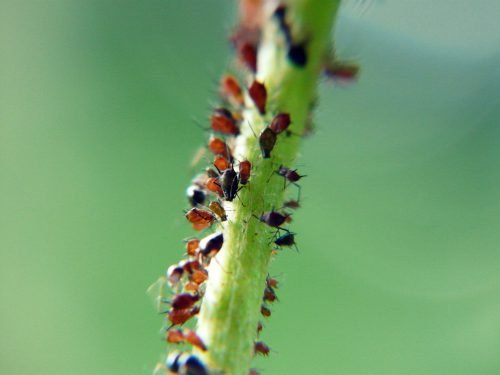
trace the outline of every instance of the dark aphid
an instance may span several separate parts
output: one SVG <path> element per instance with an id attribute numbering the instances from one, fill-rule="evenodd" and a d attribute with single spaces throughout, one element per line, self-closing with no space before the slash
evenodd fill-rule
<path id="1" fill-rule="evenodd" d="M 199 205 L 203 205 L 205 201 L 206 197 L 206 195 L 205 191 L 200 188 L 200 187 L 196 185 L 192 185 L 190 186 L 189 186 L 186 193 L 189 201 L 190 205 L 194 207 Z"/>
<path id="2" fill-rule="evenodd" d="M 187 255 L 191 256 L 195 256 L 196 254 L 196 250 L 198 249 L 199 239 L 194 238 L 189 240 L 186 243 L 186 251 Z"/>
<path id="3" fill-rule="evenodd" d="M 196 270 L 200 270 L 204 268 L 203 266 L 198 260 L 194 259 L 187 259 L 189 260 L 184 260 L 179 263 L 179 266 L 183 268 L 184 271 L 191 274 L 192 273 Z"/>
<path id="4" fill-rule="evenodd" d="M 183 343 L 185 341 L 184 336 L 182 329 L 172 329 L 167 331 L 166 340 L 168 343 L 177 344 Z"/>
<path id="5" fill-rule="evenodd" d="M 170 309 L 167 313 L 168 320 L 170 321 L 172 326 L 178 325 L 182 325 L 183 324 L 194 316 L 199 313 L 199 307 L 195 306 L 195 307 L 188 309 Z"/>
<path id="6" fill-rule="evenodd" d="M 231 159 L 231 154 L 230 150 L 225 141 L 217 137 L 212 136 L 209 140 L 208 145 L 208 147 L 211 152 L 216 155 L 221 155 L 225 157 L 227 159 Z M 210 176 L 213 177 L 215 176 Z"/>
<path id="7" fill-rule="evenodd" d="M 261 341 L 257 341 L 256 343 L 255 341 L 254 350 L 255 354 L 260 354 L 265 356 L 269 355 L 270 349 L 265 343 Z"/>
<path id="8" fill-rule="evenodd" d="M 200 337 L 194 331 L 190 330 L 185 330 L 184 335 L 185 341 L 203 351 L 204 351 L 208 350 L 206 346 Z"/>
<path id="9" fill-rule="evenodd" d="M 275 10 L 273 14 L 273 15 L 277 20 L 280 24 L 284 23 L 287 9 L 285 5 L 284 4 L 280 4 Z"/>
<path id="10" fill-rule="evenodd" d="M 213 111 L 211 118 L 211 127 L 213 131 L 224 134 L 231 135 L 239 135 L 239 129 L 236 123 L 236 120 L 233 115 L 230 111 L 224 108 L 218 108 Z"/>
<path id="11" fill-rule="evenodd" d="M 288 217 L 291 215 L 287 214 L 282 214 L 276 211 L 269 211 L 264 213 L 259 217 L 260 221 L 272 227 L 276 228 L 280 228 L 282 224 L 286 222 Z"/>
<path id="12" fill-rule="evenodd" d="M 256 80 L 254 80 L 250 86 L 248 92 L 250 97 L 261 114 L 266 114 L 267 92 L 265 85 L 261 83 Z"/>
<path id="13" fill-rule="evenodd" d="M 324 68 L 324 74 L 329 78 L 336 80 L 351 81 L 357 78 L 359 71 L 359 66 L 355 64 L 351 63 L 343 62 L 334 62 L 330 64 L 327 64 Z"/>
<path id="14" fill-rule="evenodd" d="M 206 256 L 212 256 L 218 252 L 222 247 L 224 241 L 223 232 L 217 232 L 206 237 L 201 240 L 199 245 L 200 253 Z"/>
<path id="15" fill-rule="evenodd" d="M 291 121 L 290 115 L 287 113 L 278 113 L 273 119 L 269 127 L 275 134 L 279 134 L 288 129 L 289 125 L 290 125 Z"/>
<path id="16" fill-rule="evenodd" d="M 274 289 L 277 289 L 279 283 L 277 279 L 273 278 L 268 275 L 266 279 L 266 283 L 267 287 Z"/>
<path id="17" fill-rule="evenodd" d="M 231 166 L 231 168 L 224 170 L 219 178 L 220 187 L 221 187 L 223 191 L 223 195 L 225 200 L 230 201 L 234 200 L 238 191 L 239 178 L 235 171 Z"/>
<path id="18" fill-rule="evenodd" d="M 240 184 L 245 185 L 248 181 L 250 176 L 251 168 L 251 164 L 248 160 L 244 160 L 239 163 L 239 180 Z"/>
<path id="19" fill-rule="evenodd" d="M 206 228 L 210 226 L 215 220 L 214 215 L 209 211 L 201 209 L 195 207 L 189 210 L 185 215 L 187 219 L 192 225 L 195 230 L 201 230 Z"/>
<path id="20" fill-rule="evenodd" d="M 191 308 L 194 304 L 200 300 L 200 296 L 199 295 L 195 295 L 188 293 L 181 293 L 176 295 L 175 295 L 173 299 L 170 303 L 171 304 L 171 308 L 177 310 L 181 310 Z"/>
<path id="21" fill-rule="evenodd" d="M 237 80 L 233 75 L 227 74 L 222 77 L 220 82 L 219 91 L 222 98 L 227 101 L 236 106 L 243 106 L 244 102 L 243 92 L 240 85 Z"/>
<path id="22" fill-rule="evenodd" d="M 302 43 L 298 44 L 291 44 L 288 50 L 287 56 L 291 63 L 298 67 L 304 67 L 307 63 L 307 55 L 305 43 Z"/>
<path id="23" fill-rule="evenodd" d="M 220 221 L 222 221 L 222 222 L 227 220 L 227 216 L 225 210 L 220 203 L 216 201 L 212 201 L 209 205 L 210 210 L 217 216 L 219 217 Z"/>
<path id="24" fill-rule="evenodd" d="M 273 302 L 277 300 L 277 297 L 275 292 L 272 288 L 266 287 L 264 291 L 264 293 L 263 300 L 266 302 Z"/>
<path id="25" fill-rule="evenodd" d="M 227 169 L 231 168 L 231 163 L 223 156 L 217 156 L 214 160 L 213 164 L 216 168 L 219 171 L 223 171 Z"/>
<path id="26" fill-rule="evenodd" d="M 269 158 L 270 158 L 271 154 L 271 152 L 273 149 L 277 139 L 277 134 L 273 131 L 268 127 L 267 127 L 260 133 L 259 138 L 259 145 L 264 159 Z"/>
<path id="27" fill-rule="evenodd" d="M 294 185 L 298 188 L 298 199 L 296 200 L 300 200 L 301 188 L 297 183 L 302 177 L 306 177 L 303 175 L 298 174 L 296 169 L 294 170 L 288 168 L 283 166 L 280 166 L 276 173 L 280 176 L 284 177 L 285 188 L 286 187 L 286 183 L 287 181 Z"/>
<path id="28" fill-rule="evenodd" d="M 263 329 L 263 324 L 259 321 L 257 325 L 257 334 L 258 336 Z"/>
<path id="29" fill-rule="evenodd" d="M 257 371 L 259 370 L 254 369 L 250 369 L 248 373 L 248 375 L 259 375 L 261 374 Z"/>
<path id="30" fill-rule="evenodd" d="M 206 188 L 213 193 L 218 195 L 219 197 L 223 197 L 224 193 L 222 188 L 219 182 L 219 178 L 217 177 L 210 177 L 206 182 Z"/>
<path id="31" fill-rule="evenodd" d="M 294 246 L 296 247 L 295 239 L 294 238 L 295 234 L 290 232 L 289 233 L 285 233 L 285 234 L 277 238 L 274 242 L 276 245 L 281 246 L 288 246 L 286 247 Z"/>
<path id="32" fill-rule="evenodd" d="M 179 375 L 209 375 L 209 372 L 207 368 L 199 358 L 195 355 L 191 354 L 181 363 L 179 371 Z"/>
<path id="33" fill-rule="evenodd" d="M 285 208 L 296 209 L 300 208 L 300 203 L 296 200 L 289 200 L 284 203 L 284 206 Z"/>
<path id="34" fill-rule="evenodd" d="M 271 310 L 265 306 L 263 305 L 261 305 L 261 314 L 265 317 L 270 317 L 271 315 Z"/>
<path id="35" fill-rule="evenodd" d="M 253 44 L 249 43 L 244 43 L 239 47 L 238 52 L 239 58 L 253 74 L 257 71 L 257 50 L 255 46 Z"/>
<path id="36" fill-rule="evenodd" d="M 168 268 L 166 275 L 167 273 L 167 279 L 172 288 L 175 288 L 178 284 L 182 277 L 184 273 L 184 269 L 181 267 L 177 265 L 173 265 Z"/>

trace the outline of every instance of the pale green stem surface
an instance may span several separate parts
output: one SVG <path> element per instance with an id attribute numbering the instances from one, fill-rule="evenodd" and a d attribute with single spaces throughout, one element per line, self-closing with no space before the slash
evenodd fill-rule
<path id="1" fill-rule="evenodd" d="M 271 237 L 275 230 L 257 220 L 253 215 L 259 216 L 264 212 L 282 207 L 284 199 L 283 178 L 273 173 L 280 165 L 292 167 L 298 153 L 300 138 L 316 95 L 316 86 L 322 62 L 330 45 L 332 25 L 340 0 L 295 0 L 289 2 L 289 13 L 294 41 L 307 40 L 308 64 L 302 68 L 293 66 L 286 57 L 285 39 L 275 20 L 270 17 L 264 27 L 263 40 L 259 49 L 257 79 L 266 85 L 268 92 L 267 114 L 262 117 L 247 96 L 243 123 L 234 154 L 237 160 L 249 160 L 252 164 L 251 178 L 247 186 L 239 192 L 240 198 L 225 204 L 229 220 L 223 224 L 224 246 L 209 267 L 209 278 L 198 321 L 197 331 L 208 347 L 208 352 L 197 352 L 212 369 L 219 371 L 226 375 L 247 375 L 251 363 L 258 321 L 263 319 L 260 311 L 271 255 L 272 244 Z M 295 135 L 280 134 L 270 159 L 263 159 L 254 131 L 258 135 L 278 112 L 289 112 L 292 119 L 291 130 Z M 274 9 L 270 8 L 266 14 L 270 15 Z"/>

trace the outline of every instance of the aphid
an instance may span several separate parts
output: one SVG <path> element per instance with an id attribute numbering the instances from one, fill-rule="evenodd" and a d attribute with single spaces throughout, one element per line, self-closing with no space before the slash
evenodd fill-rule
<path id="1" fill-rule="evenodd" d="M 171 309 L 167 311 L 167 317 L 170 322 L 171 322 L 171 326 L 180 325 L 184 324 L 187 321 L 199 313 L 199 306 L 195 306 L 189 309 L 175 309 L 171 308 Z"/>
<path id="2" fill-rule="evenodd" d="M 227 159 L 231 159 L 230 151 L 225 141 L 217 137 L 211 136 L 208 143 L 208 147 L 211 152 L 216 155 L 221 155 L 225 157 Z"/>
<path id="3" fill-rule="evenodd" d="M 277 289 L 279 283 L 277 279 L 273 278 L 268 275 L 266 279 L 266 281 L 267 287 L 275 289 Z"/>
<path id="4" fill-rule="evenodd" d="M 288 50 L 287 56 L 291 63 L 298 67 L 304 67 L 307 63 L 307 54 L 305 46 L 305 43 L 301 43 L 299 44 L 291 44 Z"/>
<path id="5" fill-rule="evenodd" d="M 261 114 L 265 114 L 266 112 L 267 92 L 266 88 L 264 84 L 255 80 L 254 80 L 250 86 L 248 92 L 250 97 Z"/>
<path id="6" fill-rule="evenodd" d="M 285 202 L 284 205 L 285 208 L 296 209 L 300 208 L 300 203 L 296 200 L 289 200 Z"/>
<path id="7" fill-rule="evenodd" d="M 199 284 L 193 281 L 189 281 L 184 284 L 184 290 L 188 292 L 192 292 L 197 293 L 199 292 Z"/>
<path id="8" fill-rule="evenodd" d="M 239 179 L 237 174 L 232 167 L 223 171 L 219 179 L 221 189 L 222 187 L 223 195 L 225 200 L 230 201 L 234 200 L 238 191 L 238 187 Z"/>
<path id="9" fill-rule="evenodd" d="M 175 288 L 178 284 L 183 275 L 184 271 L 185 270 L 181 267 L 177 265 L 173 265 L 168 268 L 167 273 L 167 279 L 172 288 Z"/>
<path id="10" fill-rule="evenodd" d="M 186 193 L 189 201 L 190 205 L 194 207 L 199 205 L 203 205 L 205 201 L 206 197 L 206 195 L 205 191 L 200 188 L 200 187 L 196 185 L 192 185 L 190 186 L 189 186 Z"/>
<path id="11" fill-rule="evenodd" d="M 287 9 L 285 5 L 281 4 L 276 9 L 273 14 L 273 16 L 278 22 L 278 24 L 281 30 L 284 34 L 286 40 L 288 44 L 290 44 L 292 39 L 291 36 L 290 26 L 289 25 L 286 21 L 286 13 Z"/>
<path id="12" fill-rule="evenodd" d="M 264 291 L 264 293 L 263 300 L 267 302 L 273 302 L 277 300 L 277 297 L 275 292 L 272 288 L 266 287 Z"/>
<path id="13" fill-rule="evenodd" d="M 259 375 L 261 374 L 257 371 L 259 370 L 254 369 L 250 369 L 248 373 L 248 375 Z"/>
<path id="14" fill-rule="evenodd" d="M 270 317 L 271 315 L 271 310 L 265 306 L 263 305 L 261 305 L 261 314 L 265 317 Z"/>
<path id="15" fill-rule="evenodd" d="M 218 196 L 223 197 L 224 195 L 224 193 L 219 182 L 218 181 L 218 177 L 211 177 L 207 180 L 206 184 L 206 188 L 213 193 L 217 194 Z"/>
<path id="16" fill-rule="evenodd" d="M 172 329 L 168 331 L 167 332 L 166 341 L 169 343 L 177 344 L 182 343 L 185 341 L 183 331 L 180 329 Z"/>
<path id="17" fill-rule="evenodd" d="M 204 351 L 208 350 L 206 346 L 200 337 L 194 331 L 190 330 L 185 330 L 184 335 L 185 341 L 203 351 Z"/>
<path id="18" fill-rule="evenodd" d="M 328 78 L 347 81 L 351 81 L 357 78 L 359 71 L 359 66 L 355 64 L 351 63 L 343 62 L 333 62 L 333 63 L 325 65 L 324 69 L 324 73 Z"/>
<path id="19" fill-rule="evenodd" d="M 189 280 L 194 283 L 198 285 L 202 284 L 202 283 L 208 279 L 208 272 L 204 269 L 200 269 L 192 272 L 189 277 Z"/>
<path id="20" fill-rule="evenodd" d="M 259 145 L 264 159 L 269 158 L 270 158 L 271 154 L 271 152 L 273 149 L 277 139 L 277 134 L 268 127 L 264 128 L 266 129 L 263 129 L 259 136 Z"/>
<path id="21" fill-rule="evenodd" d="M 200 300 L 200 296 L 199 295 L 195 295 L 188 293 L 182 293 L 175 295 L 173 300 L 170 302 L 171 308 L 177 310 L 181 310 L 191 308 L 194 304 Z M 169 301 L 165 301 L 163 302 L 167 302 Z"/>
<path id="22" fill-rule="evenodd" d="M 220 203 L 216 201 L 212 201 L 209 205 L 210 210 L 216 215 L 217 215 L 222 222 L 227 220 L 227 216 L 225 210 Z"/>
<path id="23" fill-rule="evenodd" d="M 296 169 L 294 170 L 291 169 L 283 166 L 280 166 L 276 173 L 280 176 L 284 177 L 285 181 L 284 181 L 286 186 L 286 181 L 290 182 L 291 183 L 296 186 L 297 186 L 299 193 L 298 200 L 300 200 L 301 187 L 296 182 L 300 180 L 303 177 L 305 177 L 305 175 L 300 175 L 298 174 Z"/>
<path id="24" fill-rule="evenodd" d="M 180 261 L 179 266 L 183 268 L 184 271 L 191 274 L 197 270 L 200 270 L 204 268 L 202 264 L 197 260 L 195 259 L 187 259 L 189 260 Z"/>
<path id="25" fill-rule="evenodd" d="M 192 223 L 193 228 L 196 230 L 201 230 L 206 228 L 210 226 L 215 220 L 214 215 L 209 211 L 201 209 L 195 207 L 189 210 L 185 215 L 188 221 Z"/>
<path id="26" fill-rule="evenodd" d="M 223 171 L 230 168 L 231 166 L 230 162 L 223 156 L 217 156 L 214 161 L 213 165 L 215 166 L 217 170 L 222 171 Z"/>
<path id="27" fill-rule="evenodd" d="M 217 172 L 213 169 L 209 167 L 207 168 L 206 169 L 206 176 L 209 178 L 205 181 L 205 185 L 209 184 L 208 183 L 208 179 L 213 178 L 217 178 L 218 176 Z"/>
<path id="28" fill-rule="evenodd" d="M 247 42 L 248 43 L 244 43 L 239 47 L 238 51 L 238 55 L 239 59 L 243 62 L 252 73 L 255 73 L 257 70 L 257 51 L 256 47 L 252 44 Z"/>
<path id="29" fill-rule="evenodd" d="M 277 238 L 274 242 L 276 245 L 281 246 L 288 246 L 286 247 L 294 246 L 297 251 L 298 251 L 298 249 L 296 245 L 294 237 L 295 235 L 294 233 L 288 232 L 290 233 L 285 233 L 285 234 Z"/>
<path id="30" fill-rule="evenodd" d="M 255 341 L 254 350 L 255 354 L 260 354 L 265 356 L 269 355 L 270 349 L 265 343 L 261 341 L 257 341 L 256 343 Z"/>
<path id="31" fill-rule="evenodd" d="M 282 214 L 276 211 L 272 210 L 264 213 L 260 216 L 259 220 L 264 223 L 271 227 L 283 229 L 284 228 L 280 228 L 282 224 L 286 222 L 287 218 L 291 215 L 284 213 L 286 214 Z"/>
<path id="32" fill-rule="evenodd" d="M 196 255 L 196 251 L 198 247 L 199 241 L 199 239 L 195 238 L 191 239 L 186 242 L 186 251 L 187 255 L 191 256 L 195 256 Z"/>
<path id="33" fill-rule="evenodd" d="M 251 168 L 251 164 L 248 160 L 244 160 L 239 163 L 239 180 L 240 184 L 244 185 L 248 182 L 250 175 Z"/>
<path id="34" fill-rule="evenodd" d="M 236 123 L 236 120 L 233 115 L 230 111 L 224 108 L 216 108 L 213 112 L 211 118 L 211 127 L 213 131 L 229 135 L 239 135 L 239 129 Z"/>
<path id="35" fill-rule="evenodd" d="M 220 83 L 219 90 L 221 97 L 236 106 L 243 106 L 244 102 L 243 92 L 240 85 L 237 80 L 233 75 L 227 74 L 222 77 Z"/>
<path id="36" fill-rule="evenodd" d="M 222 247 L 224 241 L 223 232 L 217 232 L 206 237 L 201 240 L 199 245 L 200 253 L 206 256 L 212 256 L 218 252 Z"/>
<path id="37" fill-rule="evenodd" d="M 291 121 L 290 115 L 287 113 L 278 113 L 273 119 L 269 127 L 275 134 L 279 134 L 288 129 L 289 125 L 290 125 Z"/>
<path id="38" fill-rule="evenodd" d="M 263 327 L 262 323 L 259 321 L 257 325 L 257 334 L 260 334 L 261 330 L 262 332 Z"/>
<path id="39" fill-rule="evenodd" d="M 203 363 L 197 356 L 191 354 L 180 364 L 179 373 L 181 375 L 209 375 L 209 372 L 207 368 Z"/>

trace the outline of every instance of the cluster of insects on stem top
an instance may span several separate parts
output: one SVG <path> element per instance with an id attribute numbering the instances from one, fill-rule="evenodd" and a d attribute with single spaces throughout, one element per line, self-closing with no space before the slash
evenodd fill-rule
<path id="1" fill-rule="evenodd" d="M 184 215 L 195 231 L 203 233 L 216 224 L 216 232 L 185 240 L 185 259 L 169 267 L 165 276 L 160 281 L 159 305 L 166 322 L 165 340 L 170 344 L 190 345 L 202 352 L 211 349 L 194 330 L 185 327 L 199 312 L 209 276 L 209 266 L 224 245 L 223 223 L 229 220 L 224 204 L 239 198 L 239 192 L 252 184 L 252 163 L 248 160 L 237 160 L 233 153 L 243 119 L 243 111 L 250 106 L 262 116 L 270 119 L 268 123 L 256 136 L 262 159 L 271 159 L 276 145 L 281 138 L 295 135 L 289 130 L 293 120 L 289 113 L 281 111 L 268 116 L 268 90 L 264 82 L 258 81 L 255 77 L 258 67 L 257 53 L 264 19 L 261 1 L 242 0 L 242 12 L 240 23 L 231 35 L 230 40 L 236 52 L 237 59 L 247 76 L 251 77 L 246 85 L 234 74 L 224 74 L 219 82 L 220 105 L 212 110 L 210 117 L 210 134 L 206 146 L 213 160 L 205 170 L 194 178 L 187 190 L 187 197 L 190 207 Z M 291 220 L 291 211 L 300 207 L 300 187 L 297 182 L 304 176 L 294 169 L 280 164 L 269 178 L 276 175 L 283 179 L 283 189 L 292 184 L 298 188 L 297 198 L 286 202 L 281 209 L 263 212 L 253 217 L 274 230 L 272 241 L 277 249 L 284 247 L 296 247 L 294 234 L 285 227 Z M 279 4 L 272 15 L 271 22 L 275 22 L 283 35 L 287 50 L 286 57 L 293 68 L 302 69 L 308 62 L 308 40 L 294 40 L 286 6 Z M 168 355 L 167 360 L 157 366 L 155 374 L 213 375 L 222 373 L 216 369 L 210 369 L 193 353 L 174 351 Z M 277 300 L 278 280 L 268 276 L 264 288 L 260 313 L 264 317 L 269 317 L 272 313 L 268 306 Z M 253 353 L 267 356 L 271 350 L 263 341 L 255 341 Z M 171 298 L 164 298 L 163 285 L 168 285 L 172 291 Z M 331 68 L 331 74 L 349 75 L 348 70 L 337 67 L 337 74 Z M 263 327 L 259 321 L 256 329 L 258 335 Z M 257 375 L 257 370 L 250 370 L 250 374 Z"/>

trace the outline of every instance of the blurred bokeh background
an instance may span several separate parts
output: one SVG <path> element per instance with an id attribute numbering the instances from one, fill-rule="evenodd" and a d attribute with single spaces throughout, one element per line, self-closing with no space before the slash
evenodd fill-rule
<path id="1" fill-rule="evenodd" d="M 283 252 L 273 264 L 273 273 L 281 279 L 280 300 L 265 328 L 264 339 L 273 349 L 271 357 L 255 361 L 264 374 L 421 375 L 426 374 L 483 375 L 500 373 L 500 5 L 497 1 L 417 1 L 375 0 L 348 2 L 341 11 L 336 31 L 339 56 L 360 62 L 363 71 L 357 83 L 348 85 L 321 83 L 316 135 L 306 140 L 298 166 L 308 177 L 303 180 L 303 207 L 293 220 L 301 253 Z M 234 17 L 234 4 L 224 1 L 0 0 L 0 374 L 65 374 L 148 375 L 166 348 L 158 333 L 161 321 L 145 291 L 183 251 L 182 239 L 192 233 L 183 217 L 185 188 L 195 172 L 188 164 L 205 137 L 191 119 L 203 121 L 216 98 L 216 82 L 231 57 L 225 38 Z"/>

